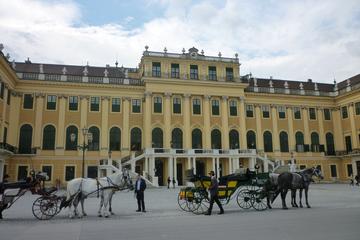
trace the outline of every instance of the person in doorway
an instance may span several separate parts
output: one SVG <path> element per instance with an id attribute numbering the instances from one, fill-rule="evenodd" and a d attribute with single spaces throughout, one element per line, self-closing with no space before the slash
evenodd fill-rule
<path id="1" fill-rule="evenodd" d="M 135 183 L 135 192 L 137 200 L 138 208 L 136 211 L 137 212 L 146 212 L 145 208 L 144 197 L 144 192 L 146 188 L 146 183 L 144 179 L 142 179 L 140 174 L 138 174 L 137 179 Z"/>
<path id="2" fill-rule="evenodd" d="M 173 186 L 174 189 L 175 187 L 176 181 L 174 177 L 172 180 Z"/>
<path id="3" fill-rule="evenodd" d="M 10 177 L 9 176 L 8 174 L 5 174 L 3 178 L 3 183 L 7 183 L 8 182 Z"/>
<path id="4" fill-rule="evenodd" d="M 214 171 L 210 171 L 209 174 L 211 178 L 211 183 L 208 189 L 210 193 L 210 205 L 207 213 L 204 214 L 207 215 L 211 215 L 212 209 L 214 202 L 217 204 L 220 210 L 221 211 L 217 214 L 224 214 L 224 210 L 221 203 L 218 198 L 218 180 L 216 179 Z"/>
<path id="5" fill-rule="evenodd" d="M 355 182 L 356 186 L 359 186 L 359 183 L 360 179 L 358 175 L 356 175 L 355 178 Z"/>
<path id="6" fill-rule="evenodd" d="M 167 179 L 167 185 L 168 183 L 167 188 L 169 189 L 171 181 L 170 175 Z"/>

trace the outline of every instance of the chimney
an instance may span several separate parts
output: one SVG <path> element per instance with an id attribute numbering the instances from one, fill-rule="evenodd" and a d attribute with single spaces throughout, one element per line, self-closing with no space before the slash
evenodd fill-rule
<path id="1" fill-rule="evenodd" d="M 308 79 L 308 82 L 311 83 L 312 83 L 312 79 Z"/>

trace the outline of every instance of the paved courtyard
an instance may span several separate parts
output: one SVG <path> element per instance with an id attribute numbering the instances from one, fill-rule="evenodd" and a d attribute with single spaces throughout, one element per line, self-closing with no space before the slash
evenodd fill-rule
<path id="1" fill-rule="evenodd" d="M 89 216 L 81 219 L 68 219 L 65 210 L 50 221 L 39 221 L 32 216 L 31 207 L 36 196 L 26 195 L 21 199 L 10 209 L 4 212 L 4 220 L 0 220 L 0 240 L 21 240 L 19 239 L 34 240 L 45 239 L 58 240 L 70 240 L 80 239 L 89 240 L 122 239 L 126 240 L 139 239 L 149 240 L 168 239 L 232 239 L 257 240 L 264 239 L 289 240 L 304 239 L 329 240 L 336 239 L 347 240 L 360 238 L 360 188 L 342 184 L 315 184 L 311 186 L 309 199 L 312 209 L 294 209 L 284 210 L 280 209 L 281 202 L 279 197 L 275 202 L 274 209 L 261 212 L 253 210 L 241 210 L 237 205 L 235 199 L 225 207 L 225 214 L 208 216 L 198 215 L 181 211 L 177 205 L 177 194 L 180 189 L 148 189 L 145 194 L 145 198 L 147 206 L 147 213 L 136 213 L 136 202 L 132 192 L 123 192 L 115 194 L 113 206 L 116 215 L 108 219 L 100 218 L 96 216 L 98 204 L 98 199 L 94 198 L 86 200 L 86 209 Z M 219 210 L 215 206 L 214 213 Z"/>

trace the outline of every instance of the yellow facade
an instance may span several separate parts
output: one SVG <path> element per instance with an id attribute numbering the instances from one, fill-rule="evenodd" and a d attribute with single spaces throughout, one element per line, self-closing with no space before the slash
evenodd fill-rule
<path id="1" fill-rule="evenodd" d="M 268 170 L 268 163 L 296 164 L 298 168 L 320 166 L 327 180 L 347 180 L 351 173 L 360 175 L 360 86 L 359 75 L 329 88 L 330 84 L 321 84 L 268 79 L 257 79 L 250 76 L 240 76 L 239 58 L 207 57 L 193 48 L 181 54 L 144 51 L 138 69 L 127 69 L 107 66 L 103 68 L 87 66 L 76 66 L 79 70 L 71 70 L 74 66 L 26 63 L 9 63 L 2 54 L 0 61 L 0 78 L 4 94 L 0 98 L 0 143 L 1 166 L 13 181 L 24 175 L 24 168 L 50 171 L 51 177 L 49 184 L 64 184 L 69 178 L 82 176 L 82 150 L 67 150 L 70 135 L 66 132 L 70 126 L 75 126 L 78 132 L 76 145 L 82 145 L 84 138 L 81 128 L 98 129 L 95 150 L 85 151 L 85 175 L 93 176 L 102 159 L 111 159 L 118 162 L 128 160 L 132 170 L 140 172 L 148 177 L 150 181 L 157 177 L 160 185 L 166 183 L 167 177 L 176 178 L 179 184 L 185 184 L 185 170 L 192 168 L 202 174 L 215 169 L 217 173 L 224 175 L 235 172 L 239 167 L 254 168 L 255 163 L 261 165 L 261 170 Z M 45 127 L 51 125 L 56 132 L 44 141 Z M 243 152 L 228 151 L 232 149 L 246 150 L 255 147 L 257 151 L 254 156 Z M 28 93 L 33 97 L 33 105 L 29 109 L 23 108 L 28 102 Z M 73 97 L 77 97 L 77 109 L 70 110 Z M 120 103 L 120 111 L 113 111 L 113 101 Z M 121 130 L 117 137 L 109 133 L 115 127 Z M 329 132 L 333 136 L 334 150 L 329 142 Z M 136 129 L 140 129 L 141 135 L 132 136 Z M 330 112 L 330 119 L 325 119 L 324 111 Z M 254 133 L 254 140 L 249 139 L 249 130 Z M 55 143 L 51 146 L 43 147 L 46 141 Z M 265 134 L 271 133 L 271 140 L 264 139 Z M 301 131 L 303 142 L 296 137 Z M 173 151 L 182 148 L 182 154 Z M 301 119 L 295 118 L 298 110 Z M 92 101 L 97 109 L 92 111 Z M 195 129 L 202 133 L 197 137 Z M 53 102 L 54 109 L 48 109 Z M 121 141 L 111 140 L 111 136 Z"/>

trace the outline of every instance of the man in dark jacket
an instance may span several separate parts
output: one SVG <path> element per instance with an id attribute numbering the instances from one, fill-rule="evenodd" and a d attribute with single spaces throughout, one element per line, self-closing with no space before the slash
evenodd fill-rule
<path id="1" fill-rule="evenodd" d="M 135 192 L 137 200 L 138 208 L 136 211 L 139 212 L 146 212 L 145 208 L 144 197 L 144 192 L 146 188 L 146 183 L 144 179 L 142 179 L 140 174 L 138 174 L 137 179 L 135 183 Z"/>
<path id="2" fill-rule="evenodd" d="M 211 215 L 212 209 L 214 202 L 216 202 L 220 210 L 221 211 L 217 214 L 224 214 L 224 210 L 221 203 L 218 198 L 218 182 L 215 176 L 215 175 L 214 171 L 210 171 L 209 174 L 211 178 L 211 183 L 208 189 L 209 189 L 210 195 L 210 205 L 207 213 L 204 214 L 207 215 Z"/>

